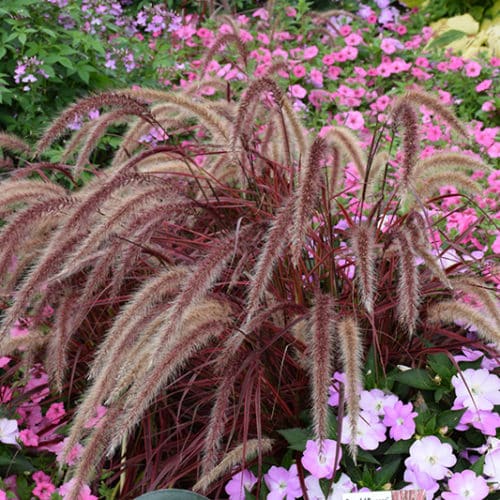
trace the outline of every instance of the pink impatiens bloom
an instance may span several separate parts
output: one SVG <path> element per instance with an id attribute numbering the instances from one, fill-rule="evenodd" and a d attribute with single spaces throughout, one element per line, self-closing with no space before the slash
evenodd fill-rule
<path id="1" fill-rule="evenodd" d="M 386 440 L 386 428 L 384 424 L 380 422 L 379 417 L 363 410 L 359 416 L 357 424 L 355 444 L 364 450 L 373 450 L 377 449 L 380 443 Z M 343 420 L 341 443 L 346 444 L 350 444 L 352 439 L 351 434 L 350 416 L 345 416 Z"/>
<path id="2" fill-rule="evenodd" d="M 384 416 L 384 411 L 387 406 L 393 406 L 398 400 L 397 396 L 393 394 L 385 394 L 382 390 L 378 389 L 373 389 L 369 391 L 365 390 L 361 391 L 360 400 L 360 409 L 378 416 Z"/>
<path id="3" fill-rule="evenodd" d="M 81 489 L 78 496 L 78 500 L 98 500 L 98 497 L 92 494 L 89 486 L 85 485 Z M 58 492 L 64 500 L 68 496 L 72 489 L 75 480 L 73 479 L 59 487 Z"/>
<path id="4" fill-rule="evenodd" d="M 307 95 L 307 91 L 300 85 L 296 84 L 290 86 L 289 89 L 291 96 L 296 98 L 301 99 Z"/>
<path id="5" fill-rule="evenodd" d="M 454 375 L 451 381 L 457 396 L 454 403 L 453 409 L 467 408 L 474 411 L 481 410 L 491 411 L 495 405 L 500 404 L 500 377 L 491 373 L 485 369 L 473 370 L 475 369 L 467 369 L 462 372 L 462 376 Z"/>
<path id="6" fill-rule="evenodd" d="M 456 463 L 457 459 L 453 454 L 451 445 L 447 443 L 443 443 L 435 436 L 425 436 L 411 445 L 409 452 L 409 456 L 405 461 L 406 467 L 416 471 L 422 472 L 428 475 L 433 479 L 437 480 L 441 480 L 447 475 L 449 471 L 448 467 L 452 467 Z"/>
<path id="7" fill-rule="evenodd" d="M 477 92 L 481 92 L 490 88 L 492 84 L 492 80 L 490 79 L 486 79 L 479 83 L 475 88 L 475 89 Z"/>
<path id="8" fill-rule="evenodd" d="M 291 500 L 302 497 L 302 492 L 296 464 L 293 464 L 289 470 L 282 467 L 272 466 L 264 477 L 265 482 L 270 492 L 267 497 L 268 500 L 283 500 L 281 499 Z"/>
<path id="9" fill-rule="evenodd" d="M 237 473 L 236 473 L 226 485 L 225 490 L 229 497 L 229 500 L 245 500 L 245 491 L 250 492 L 256 483 L 257 479 L 255 475 L 250 471 L 246 469 Z"/>
<path id="10" fill-rule="evenodd" d="M 448 486 L 451 492 L 445 492 L 441 495 L 444 500 L 464 500 L 468 499 L 473 500 L 482 500 L 488 496 L 489 492 L 489 488 L 484 478 L 476 475 L 472 470 L 464 470 L 463 472 L 454 474 L 448 481 Z"/>
<path id="11" fill-rule="evenodd" d="M 416 425 L 414 420 L 418 413 L 412 411 L 413 407 L 411 403 L 405 404 L 398 400 L 393 407 L 387 406 L 385 408 L 385 415 L 383 421 L 384 425 L 390 427 L 389 436 L 396 441 L 411 438 L 415 432 Z"/>
<path id="12" fill-rule="evenodd" d="M 25 429 L 21 431 L 20 430 L 19 437 L 22 443 L 26 446 L 31 446 L 36 447 L 39 443 L 39 439 L 37 435 L 30 429 Z"/>
<path id="13" fill-rule="evenodd" d="M 342 454 L 341 448 L 337 449 L 337 444 L 335 440 L 326 439 L 321 443 L 318 441 L 308 440 L 306 446 L 302 459 L 302 464 L 315 478 L 331 478 L 335 472 L 333 468 L 336 454 L 338 453 L 337 470 Z"/>

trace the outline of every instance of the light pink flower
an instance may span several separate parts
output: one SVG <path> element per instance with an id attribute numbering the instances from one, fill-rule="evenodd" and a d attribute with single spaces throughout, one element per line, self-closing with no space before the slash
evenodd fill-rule
<path id="1" fill-rule="evenodd" d="M 301 65 L 295 65 L 292 70 L 293 75 L 298 78 L 301 78 L 305 76 L 307 71 L 305 67 Z"/>
<path id="2" fill-rule="evenodd" d="M 236 473 L 226 485 L 225 488 L 226 493 L 229 495 L 229 500 L 245 500 L 245 491 L 250 492 L 256 483 L 257 479 L 255 475 L 250 471 L 246 469 L 237 473 Z"/>
<path id="3" fill-rule="evenodd" d="M 306 444 L 306 448 L 303 454 L 301 461 L 304 468 L 317 478 L 331 478 L 336 470 L 338 469 L 340 460 L 342 456 L 342 451 L 340 447 L 337 452 L 337 442 L 333 440 L 327 439 L 321 443 L 318 441 L 308 440 Z M 338 454 L 337 468 L 334 470 L 334 464 L 336 453 Z"/>
<path id="4" fill-rule="evenodd" d="M 490 88 L 492 84 L 492 80 L 490 79 L 486 79 L 479 83 L 475 88 L 475 89 L 477 92 L 481 92 Z"/>
<path id="5" fill-rule="evenodd" d="M 31 494 L 41 500 L 50 500 L 52 495 L 56 491 L 56 487 L 50 482 L 38 482 Z"/>
<path id="6" fill-rule="evenodd" d="M 448 486 L 451 492 L 445 492 L 441 495 L 444 500 L 482 500 L 488 496 L 489 492 L 489 488 L 484 478 L 477 476 L 472 470 L 464 470 L 463 472 L 454 474 L 448 481 Z"/>
<path id="7" fill-rule="evenodd" d="M 27 446 L 31 446 L 36 447 L 39 443 L 39 439 L 37 435 L 30 429 L 25 429 L 19 432 L 19 438 L 24 445 Z"/>
<path id="8" fill-rule="evenodd" d="M 307 91 L 301 85 L 297 84 L 289 86 L 289 89 L 291 96 L 300 99 L 304 98 L 307 94 Z"/>
<path id="9" fill-rule="evenodd" d="M 380 422 L 379 417 L 363 410 L 359 416 L 357 424 L 357 433 L 355 439 L 355 444 L 365 450 L 374 450 L 378 447 L 380 443 L 386 440 L 386 428 L 384 424 Z M 345 416 L 343 420 L 341 443 L 348 444 L 352 441 L 351 433 L 350 416 Z"/>
<path id="10" fill-rule="evenodd" d="M 365 123 L 364 124 L 364 119 L 362 114 L 358 111 L 350 111 L 348 114 L 345 125 L 349 128 L 353 130 L 359 130 L 363 128 Z"/>
<path id="11" fill-rule="evenodd" d="M 78 500 L 98 500 L 98 497 L 92 495 L 89 486 L 85 485 L 81 489 L 78 496 Z M 65 483 L 59 487 L 58 492 L 64 500 L 71 491 L 73 487 L 75 480 L 73 479 L 66 483 Z"/>
<path id="12" fill-rule="evenodd" d="M 281 500 L 286 498 L 286 500 L 293 500 L 302 496 L 302 490 L 301 488 L 297 470 L 297 465 L 293 464 L 289 470 L 282 467 L 272 466 L 264 477 L 265 482 L 270 492 L 267 497 L 268 500 Z"/>
<path id="13" fill-rule="evenodd" d="M 415 432 L 416 425 L 414 420 L 418 413 L 412 411 L 413 407 L 411 403 L 403 404 L 402 401 L 397 401 L 393 407 L 387 406 L 384 408 L 385 414 L 383 421 L 384 425 L 390 427 L 389 436 L 396 441 L 411 438 Z"/>
<path id="14" fill-rule="evenodd" d="M 465 72 L 468 77 L 473 78 L 478 77 L 481 72 L 481 65 L 475 61 L 470 61 L 465 64 Z"/>
<path id="15" fill-rule="evenodd" d="M 304 60 L 309 60 L 314 58 L 318 53 L 319 52 L 318 47 L 314 46 L 308 46 L 310 47 L 306 47 L 303 52 L 303 56 L 302 56 Z"/>
<path id="16" fill-rule="evenodd" d="M 492 410 L 494 406 L 500 404 L 500 377 L 484 369 L 475 370 L 470 368 L 463 371 L 461 375 L 454 375 L 451 381 L 457 396 L 454 403 L 453 409 L 467 408 L 471 410 Z"/>
<path id="17" fill-rule="evenodd" d="M 456 458 L 453 454 L 451 445 L 447 443 L 443 443 L 435 436 L 425 436 L 411 445 L 409 452 L 409 457 L 404 461 L 407 468 L 424 473 L 436 480 L 441 480 L 446 476 L 449 470 L 448 467 L 452 467 L 456 462 Z"/>

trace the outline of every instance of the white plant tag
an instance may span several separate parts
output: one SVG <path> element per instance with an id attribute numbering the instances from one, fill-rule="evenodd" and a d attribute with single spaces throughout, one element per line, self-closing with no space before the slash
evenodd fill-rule
<path id="1" fill-rule="evenodd" d="M 392 500 L 392 495 L 390 491 L 385 492 L 371 492 L 351 493 L 347 493 L 343 494 L 342 500 Z"/>

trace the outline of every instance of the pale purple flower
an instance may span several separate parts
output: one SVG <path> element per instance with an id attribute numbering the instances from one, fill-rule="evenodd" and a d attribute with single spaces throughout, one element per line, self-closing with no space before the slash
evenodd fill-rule
<path id="1" fill-rule="evenodd" d="M 448 481 L 448 486 L 451 491 L 442 493 L 443 500 L 464 500 L 468 499 L 473 500 L 482 500 L 488 496 L 489 492 L 489 488 L 484 478 L 477 476 L 472 470 L 464 470 L 463 472 L 454 474 Z"/>
<path id="2" fill-rule="evenodd" d="M 483 469 L 483 473 L 487 478 L 487 482 L 493 484 L 494 489 L 500 489 L 500 447 L 494 450 L 489 452 L 485 455 L 485 460 Z"/>
<path id="3" fill-rule="evenodd" d="M 378 447 L 380 443 L 386 440 L 386 428 L 384 424 L 380 422 L 379 417 L 363 410 L 359 416 L 357 424 L 357 434 L 355 440 L 356 445 L 365 450 L 374 450 Z M 341 443 L 348 444 L 351 442 L 351 434 L 350 417 L 346 416 L 343 420 Z"/>
<path id="4" fill-rule="evenodd" d="M 460 422 L 455 428 L 462 431 L 467 430 L 470 425 L 479 430 L 484 434 L 490 436 L 496 436 L 496 429 L 500 427 L 500 415 L 497 413 L 492 411 L 480 410 L 476 411 L 467 409 L 462 416 Z"/>
<path id="5" fill-rule="evenodd" d="M 332 386 L 329 387 L 329 395 L 328 404 L 333 407 L 337 407 L 339 403 L 340 389 L 341 385 L 345 387 L 346 378 L 345 373 L 339 372 L 335 372 L 332 378 L 333 381 Z"/>
<path id="6" fill-rule="evenodd" d="M 447 443 L 443 443 L 435 436 L 425 436 L 411 445 L 409 451 L 410 455 L 405 461 L 406 467 L 415 471 L 422 472 L 429 475 L 433 479 L 439 480 L 444 478 L 449 472 L 448 467 L 452 467 L 456 463 L 457 459 L 453 454 L 451 445 Z"/>
<path id="7" fill-rule="evenodd" d="M 225 490 L 229 497 L 229 500 L 245 500 L 245 490 L 250 492 L 256 483 L 257 479 L 255 475 L 250 471 L 246 469 L 237 473 L 236 473 L 226 485 Z"/>
<path id="8" fill-rule="evenodd" d="M 385 415 L 383 421 L 384 425 L 390 427 L 389 436 L 396 441 L 411 438 L 415 432 L 416 425 L 414 420 L 418 413 L 412 411 L 413 407 L 411 403 L 405 404 L 398 400 L 393 407 L 387 406 L 385 408 Z"/>
<path id="9" fill-rule="evenodd" d="M 12 419 L 0 418 L 0 442 L 7 444 L 17 445 L 17 439 L 19 435 L 18 424 L 16 420 Z"/>
<path id="10" fill-rule="evenodd" d="M 337 447 L 337 442 L 333 440 L 327 439 L 321 443 L 320 441 L 308 440 L 302 458 L 302 466 L 314 476 L 318 478 L 331 478 L 336 470 L 338 469 L 339 463 L 342 456 L 342 449 Z M 337 466 L 334 472 L 334 464 L 336 453 L 338 453 Z"/>
<path id="11" fill-rule="evenodd" d="M 308 476 L 304 479 L 309 500 L 336 500 L 342 497 L 343 494 L 352 492 L 355 488 L 354 484 L 348 476 L 344 473 L 342 473 L 337 482 L 333 483 L 332 487 L 327 497 L 325 497 L 320 485 L 319 478 L 312 476 Z"/>
<path id="12" fill-rule="evenodd" d="M 456 375 L 452 377 L 452 382 L 457 396 L 454 403 L 453 409 L 467 408 L 471 410 L 492 410 L 494 406 L 500 404 L 500 377 L 491 373 L 485 369 L 473 370 L 475 369 L 467 369 L 462 372 L 462 376 Z"/>
<path id="13" fill-rule="evenodd" d="M 384 416 L 384 409 L 389 406 L 393 407 L 398 400 L 397 396 L 393 394 L 387 394 L 379 389 L 373 389 L 369 391 L 363 390 L 361 393 L 359 402 L 361 410 L 363 410 L 378 416 Z"/>
<path id="14" fill-rule="evenodd" d="M 403 489 L 423 489 L 426 493 L 426 500 L 433 500 L 434 496 L 434 493 L 438 491 L 439 487 L 438 482 L 429 475 L 419 470 L 408 467 L 404 473 L 404 481 L 410 484 Z"/>
<path id="15" fill-rule="evenodd" d="M 302 497 L 302 492 L 297 470 L 297 465 L 293 464 L 289 470 L 282 467 L 272 466 L 264 477 L 265 482 L 270 492 L 267 496 L 268 500 L 283 500 L 281 499 L 291 500 Z"/>

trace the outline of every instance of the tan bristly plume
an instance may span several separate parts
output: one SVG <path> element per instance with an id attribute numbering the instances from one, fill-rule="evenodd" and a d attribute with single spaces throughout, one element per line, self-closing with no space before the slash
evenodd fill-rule
<path id="1" fill-rule="evenodd" d="M 361 179 L 365 179 L 366 157 L 359 144 L 358 138 L 348 129 L 344 127 L 335 127 L 326 134 L 325 138 L 329 144 L 331 143 L 340 149 L 343 154 L 354 163 Z M 339 173 L 337 177 L 342 177 Z"/>
<path id="2" fill-rule="evenodd" d="M 340 349 L 344 371 L 346 376 L 346 402 L 352 439 L 349 445 L 350 453 L 354 459 L 357 455 L 357 447 L 356 443 L 357 429 L 357 424 L 360 410 L 359 405 L 359 389 L 362 385 L 362 377 L 361 362 L 363 350 L 361 340 L 361 334 L 359 327 L 355 318 L 349 316 L 339 321 L 337 331 L 337 335 L 340 345 Z"/>
<path id="3" fill-rule="evenodd" d="M 313 423 L 315 438 L 321 441 L 327 438 L 328 424 L 328 390 L 331 380 L 331 373 L 333 373 L 333 338 L 335 331 L 335 315 L 333 298 L 327 294 L 319 293 L 316 297 L 310 320 L 310 331 L 307 344 L 308 364 L 310 377 Z"/>
<path id="4" fill-rule="evenodd" d="M 457 320 L 473 325 L 481 336 L 487 341 L 495 343 L 500 348 L 500 332 L 495 324 L 495 320 L 490 316 L 468 304 L 455 300 L 447 300 L 438 303 L 432 306 L 428 310 L 428 320 L 435 323 L 443 322 L 444 323 L 453 323 Z"/>
<path id="5" fill-rule="evenodd" d="M 471 170 L 476 171 L 490 172 L 494 169 L 484 163 L 464 154 L 456 152 L 447 152 L 443 153 L 437 153 L 419 161 L 415 167 L 415 178 L 426 177 L 435 173 L 446 171 L 450 173 L 454 173 L 458 170 L 464 170 L 467 172 Z"/>
<path id="6" fill-rule="evenodd" d="M 465 128 L 451 110 L 451 109 L 443 104 L 441 100 L 428 93 L 416 90 L 408 90 L 401 99 L 406 101 L 412 105 L 423 105 L 436 113 L 451 127 L 460 134 L 465 137 L 467 136 L 467 132 Z"/>
<path id="7" fill-rule="evenodd" d="M 223 460 L 207 474 L 202 477 L 193 487 L 193 491 L 197 492 L 206 493 L 209 487 L 212 483 L 231 471 L 234 467 L 248 462 L 254 459 L 259 453 L 263 455 L 271 451 L 274 441 L 264 437 L 260 439 L 250 439 L 242 443 L 226 454 Z"/>
<path id="8" fill-rule="evenodd" d="M 467 175 L 461 172 L 436 172 L 418 180 L 416 186 L 416 196 L 422 200 L 425 200 L 429 198 L 434 194 L 439 192 L 439 188 L 446 185 L 452 185 L 468 194 L 474 195 L 478 195 L 482 193 L 482 186 L 477 182 L 473 180 Z"/>
<path id="9" fill-rule="evenodd" d="M 13 134 L 2 132 L 0 132 L 0 149 L 4 149 L 11 152 L 29 154 L 31 150 L 31 146 L 24 141 L 20 138 Z"/>
<path id="10" fill-rule="evenodd" d="M 112 91 L 81 99 L 73 105 L 65 109 L 45 132 L 37 144 L 34 156 L 37 156 L 64 133 L 70 123 L 76 118 L 84 116 L 94 109 L 99 109 L 106 106 L 123 109 L 127 110 L 130 114 L 146 117 L 149 113 L 145 101 L 116 91 Z"/>
<path id="11" fill-rule="evenodd" d="M 356 259 L 356 281 L 359 287 L 362 301 L 368 314 L 372 314 L 373 310 L 375 293 L 376 271 L 376 250 L 375 231 L 373 227 L 367 223 L 360 223 L 351 229 L 351 237 L 350 239 L 352 251 Z"/>
<path id="12" fill-rule="evenodd" d="M 248 52 L 246 48 L 244 43 L 238 35 L 237 33 L 226 33 L 216 38 L 214 42 L 207 52 L 203 58 L 200 67 L 200 72 L 202 79 L 205 74 L 207 67 L 209 63 L 214 57 L 221 48 L 227 45 L 232 42 L 236 48 L 243 61 L 245 67 L 247 63 Z"/>
<path id="13" fill-rule="evenodd" d="M 323 138 L 317 137 L 310 148 L 309 157 L 301 173 L 298 187 L 296 192 L 294 208 L 294 217 L 291 236 L 291 251 L 293 264 L 297 265 L 301 256 L 302 250 L 305 240 L 308 224 L 310 224 L 310 218 L 321 191 L 321 183 L 322 179 L 321 170 L 326 151 L 326 143 Z"/>
<path id="14" fill-rule="evenodd" d="M 405 97 L 401 97 L 395 102 L 391 112 L 395 125 L 403 127 L 403 135 L 402 142 L 403 150 L 402 173 L 401 179 L 403 190 L 407 190 L 414 178 L 414 168 L 417 160 L 419 136 L 418 119 L 412 102 Z"/>
<path id="15" fill-rule="evenodd" d="M 474 296 L 478 300 L 479 300 L 497 326 L 497 327 L 500 332 L 500 302 L 496 299 L 493 286 L 487 284 L 487 283 L 476 277 L 466 276 L 460 276 L 452 279 L 453 284 L 459 289 L 467 294 Z"/>
<path id="16" fill-rule="evenodd" d="M 410 336 L 415 333 L 416 325 L 419 314 L 420 296 L 420 286 L 418 269 L 415 263 L 415 255 L 413 251 L 413 244 L 411 236 L 408 231 L 403 229 L 397 236 L 396 241 L 398 256 L 398 273 L 397 296 L 398 296 L 397 309 L 398 320 L 400 324 L 406 328 Z"/>

